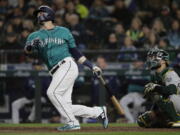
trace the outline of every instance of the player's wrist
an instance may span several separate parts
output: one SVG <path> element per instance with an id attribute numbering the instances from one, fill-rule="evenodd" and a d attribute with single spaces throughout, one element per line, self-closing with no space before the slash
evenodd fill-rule
<path id="1" fill-rule="evenodd" d="M 83 65 L 84 65 L 91 69 L 92 71 L 93 69 L 93 65 L 90 61 L 86 59 L 83 63 Z"/>
<path id="2" fill-rule="evenodd" d="M 82 64 L 91 69 L 92 71 L 93 67 L 93 64 L 84 56 L 83 56 L 78 59 L 78 63 Z"/>

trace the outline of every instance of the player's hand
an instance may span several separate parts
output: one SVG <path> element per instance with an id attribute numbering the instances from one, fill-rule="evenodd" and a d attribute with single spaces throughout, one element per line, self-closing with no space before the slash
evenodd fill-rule
<path id="1" fill-rule="evenodd" d="M 146 95 L 154 91 L 155 87 L 160 85 L 153 83 L 149 83 L 145 85 L 144 94 Z"/>
<path id="2" fill-rule="evenodd" d="M 32 43 L 33 46 L 38 46 L 40 44 L 40 40 L 41 39 L 37 38 L 33 40 Z"/>
<path id="3" fill-rule="evenodd" d="M 92 70 L 94 75 L 98 77 L 100 77 L 102 75 L 102 71 L 101 68 L 97 67 L 99 66 L 94 66 Z"/>
<path id="4" fill-rule="evenodd" d="M 24 50 L 25 54 L 29 54 L 32 53 L 33 46 L 32 46 L 31 42 L 27 42 L 24 48 Z"/>

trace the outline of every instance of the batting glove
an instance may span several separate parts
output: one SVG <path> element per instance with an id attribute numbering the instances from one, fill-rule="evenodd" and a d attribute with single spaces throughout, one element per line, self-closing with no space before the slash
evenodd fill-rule
<path id="1" fill-rule="evenodd" d="M 146 96 L 147 94 L 153 92 L 156 86 L 160 86 L 157 84 L 153 83 L 149 83 L 145 85 L 145 89 L 144 92 Z"/>
<path id="2" fill-rule="evenodd" d="M 94 66 L 92 70 L 94 75 L 98 77 L 100 77 L 102 75 L 102 71 L 101 68 L 97 67 L 99 66 Z"/>
<path id="3" fill-rule="evenodd" d="M 32 45 L 34 46 L 38 46 L 41 42 L 39 38 L 37 38 L 33 40 Z"/>
<path id="4" fill-rule="evenodd" d="M 33 47 L 31 43 L 32 42 L 27 42 L 24 48 L 25 54 L 28 54 L 32 53 Z"/>

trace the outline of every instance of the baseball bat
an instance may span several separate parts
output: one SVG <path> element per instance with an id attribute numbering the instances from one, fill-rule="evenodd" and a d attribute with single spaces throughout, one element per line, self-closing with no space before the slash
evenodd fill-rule
<path id="1" fill-rule="evenodd" d="M 98 77 L 100 81 L 107 91 L 114 106 L 117 111 L 120 115 L 124 115 L 124 110 L 120 104 L 119 103 L 117 99 L 113 94 L 112 91 L 105 80 L 104 79 L 102 75 L 98 75 L 97 77 Z"/>

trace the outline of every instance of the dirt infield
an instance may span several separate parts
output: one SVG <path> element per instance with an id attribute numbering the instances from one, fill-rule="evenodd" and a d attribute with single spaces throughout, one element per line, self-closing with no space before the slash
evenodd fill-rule
<path id="1" fill-rule="evenodd" d="M 174 129 L 166 128 L 155 128 L 151 129 L 136 127 L 126 127 L 118 126 L 120 127 L 115 126 L 117 127 L 110 127 L 107 129 L 103 129 L 100 127 L 82 127 L 82 129 L 81 130 L 71 131 L 67 131 L 70 132 L 180 132 L 180 128 L 172 128 Z M 0 127 L 0 133 L 31 133 L 35 132 L 46 133 L 55 132 L 59 132 L 61 131 L 57 131 L 54 127 Z"/>

